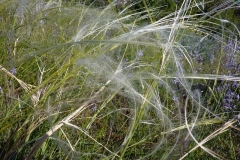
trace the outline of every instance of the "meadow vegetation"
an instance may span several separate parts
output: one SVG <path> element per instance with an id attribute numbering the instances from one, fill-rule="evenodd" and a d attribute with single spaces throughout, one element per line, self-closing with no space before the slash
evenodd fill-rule
<path id="1" fill-rule="evenodd" d="M 1 0 L 0 5 L 0 118 L 0 157 L 5 160 L 30 159 L 204 159 L 238 159 L 240 155 L 239 131 L 240 117 L 240 105 L 239 101 L 240 91 L 240 71 L 239 14 L 239 1 L 225 0 L 216 2 L 212 1 L 184 0 L 183 2 L 165 1 L 151 5 L 149 1 L 121 0 L 110 1 L 36 0 Z"/>

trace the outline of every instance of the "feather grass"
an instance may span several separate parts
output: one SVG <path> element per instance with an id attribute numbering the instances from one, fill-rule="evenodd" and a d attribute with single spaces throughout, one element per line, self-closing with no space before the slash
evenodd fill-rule
<path id="1" fill-rule="evenodd" d="M 202 8 L 210 2 L 199 2 L 188 0 L 184 0 L 176 11 L 166 16 L 156 20 L 157 8 L 148 7 L 147 1 L 143 0 L 144 11 L 134 13 L 131 9 L 140 2 L 130 2 L 123 10 L 118 12 L 118 1 L 113 2 L 103 8 L 89 6 L 79 3 L 56 1 L 50 1 L 46 2 L 38 1 L 27 4 L 15 2 L 0 8 L 7 11 L 12 11 L 14 5 L 18 12 L 14 14 L 13 19 L 4 21 L 9 26 L 14 25 L 9 29 L 2 26 L 4 35 L 10 29 L 14 35 L 1 43 L 5 46 L 0 70 L 8 76 L 0 84 L 5 94 L 0 95 L 3 104 L 8 105 L 5 109 L 6 116 L 2 118 L 0 134 L 3 140 L 0 156 L 6 159 L 19 157 L 23 159 L 41 158 L 45 157 L 63 159 L 142 159 L 193 158 L 195 150 L 199 148 L 210 157 L 221 159 L 226 158 L 226 153 L 217 153 L 216 149 L 209 147 L 207 142 L 217 142 L 216 137 L 225 137 L 224 133 L 229 132 L 233 129 L 238 130 L 236 126 L 237 119 L 230 116 L 239 112 L 239 91 L 238 87 L 239 75 L 237 52 L 239 31 L 236 25 L 220 16 L 223 12 L 236 6 L 237 2 L 227 1 L 204 13 Z M 14 67 L 18 67 L 17 76 L 6 69 Z M 17 85 L 23 88 L 26 92 L 17 92 Z M 232 156 L 237 156 L 236 148 L 232 147 Z M 213 127 L 215 131 L 211 129 L 204 131 L 209 126 Z M 200 153 L 194 158 L 202 158 Z M 13 78 L 18 84 L 10 82 Z M 144 25 L 142 21 L 150 21 Z M 224 106 L 232 112 L 224 110 Z M 208 72 L 214 69 L 214 73 Z M 9 106 L 14 106 L 9 110 Z"/>

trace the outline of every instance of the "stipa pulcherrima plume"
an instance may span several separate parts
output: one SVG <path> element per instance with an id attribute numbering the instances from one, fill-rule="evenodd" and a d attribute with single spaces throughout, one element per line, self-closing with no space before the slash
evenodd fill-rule
<path id="1" fill-rule="evenodd" d="M 156 121 L 161 120 L 165 123 L 161 126 L 170 131 L 173 126 L 170 119 L 166 114 L 169 112 L 172 114 L 174 113 L 167 107 L 162 103 L 162 99 L 158 90 L 152 90 L 151 86 L 147 81 L 152 79 L 157 81 L 157 85 L 161 83 L 161 87 L 166 88 L 169 93 L 176 96 L 174 92 L 168 84 L 163 79 L 153 75 L 147 73 L 142 71 L 142 67 L 147 65 L 140 66 L 138 62 L 137 64 L 136 59 L 123 65 L 121 61 L 117 61 L 113 59 L 110 55 L 102 55 L 96 58 L 87 58 L 78 60 L 78 64 L 86 69 L 91 75 L 88 80 L 89 82 L 89 87 L 100 86 L 105 86 L 106 92 L 114 94 L 118 93 L 119 94 L 129 99 L 131 105 L 128 106 L 131 111 L 133 115 L 131 118 L 133 127 L 139 123 L 151 125 L 157 125 Z M 125 140 L 122 143 L 123 148 L 132 137 L 135 131 L 130 129 L 129 130 L 129 134 L 126 134 Z M 145 89 L 149 89 L 149 92 L 151 92 L 151 97 L 146 97 L 145 93 Z M 153 110 L 158 117 L 153 117 L 147 112 L 152 112 Z M 179 102 L 175 100 L 175 109 L 179 107 Z M 140 121 L 138 122 L 139 115 L 143 114 Z M 162 146 L 161 141 L 156 149 Z M 156 151 L 154 149 L 153 153 L 152 154 Z M 136 53 L 139 54 L 139 52 Z"/>

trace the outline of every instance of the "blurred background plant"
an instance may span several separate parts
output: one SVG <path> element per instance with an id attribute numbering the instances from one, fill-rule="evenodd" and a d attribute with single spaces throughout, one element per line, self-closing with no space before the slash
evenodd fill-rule
<path id="1" fill-rule="evenodd" d="M 0 41 L 1 45 L 0 56 L 0 108 L 0 158 L 5 159 L 158 159 L 236 159 L 240 157 L 239 134 L 239 120 L 240 110 L 239 97 L 240 93 L 239 84 L 240 61 L 239 54 L 240 50 L 239 37 L 239 1 L 226 0 L 220 1 L 183 1 L 165 0 L 153 1 L 117 0 L 113 1 L 101 0 L 48 0 L 38 0 L 34 1 L 26 0 L 1 0 L 0 5 Z"/>

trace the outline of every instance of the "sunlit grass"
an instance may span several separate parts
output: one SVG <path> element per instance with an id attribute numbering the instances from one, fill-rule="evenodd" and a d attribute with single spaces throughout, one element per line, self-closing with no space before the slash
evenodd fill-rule
<path id="1" fill-rule="evenodd" d="M 238 135 L 239 131 L 238 121 L 239 115 L 239 51 L 240 46 L 238 41 L 239 33 L 237 26 L 221 17 L 221 13 L 235 7 L 238 2 L 226 3 L 223 9 L 221 4 L 208 12 L 202 13 L 203 2 L 185 1 L 174 12 L 160 19 L 155 19 L 159 8 L 149 7 L 144 0 L 145 9 L 138 13 L 131 9 L 139 2 L 128 2 L 125 7 L 119 8 L 118 1 L 99 8 L 94 5 L 87 5 L 79 3 L 58 1 L 43 1 L 28 2 L 23 0 L 20 4 L 18 1 L 6 1 L 0 3 L 1 36 L 0 41 L 2 48 L 0 52 L 0 98 L 1 102 L 0 137 L 0 156 L 4 159 L 30 159 L 34 157 L 38 159 L 180 159 L 186 158 L 195 159 L 210 158 L 214 157 L 218 159 L 236 159 L 239 155 Z"/>

